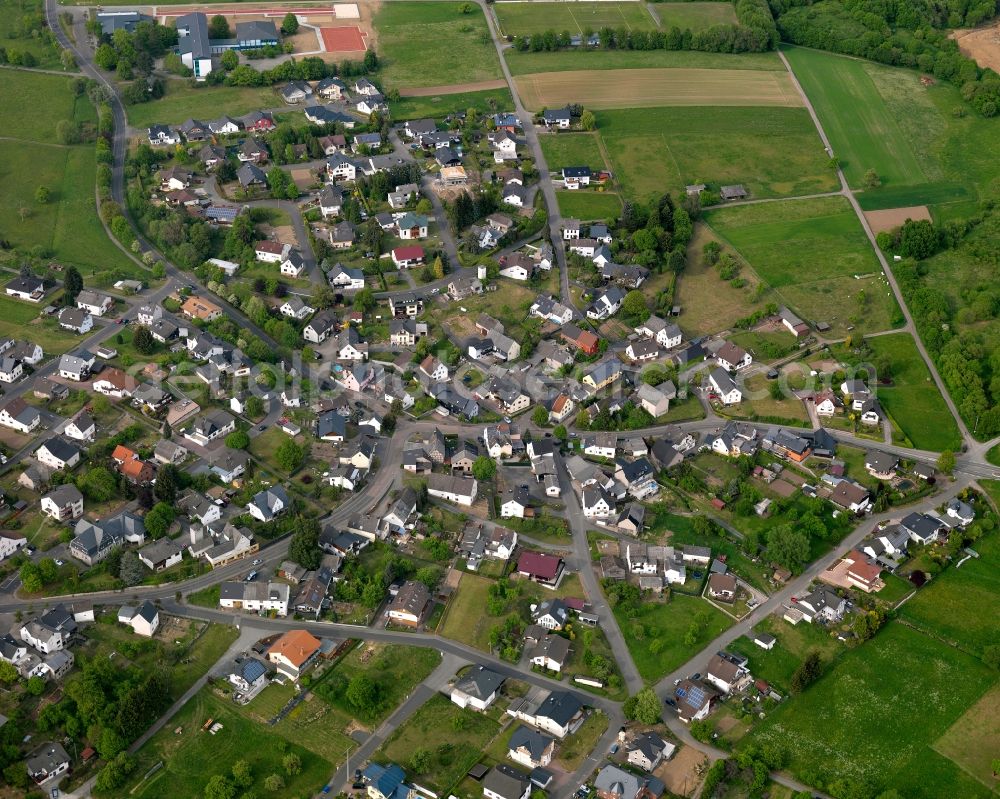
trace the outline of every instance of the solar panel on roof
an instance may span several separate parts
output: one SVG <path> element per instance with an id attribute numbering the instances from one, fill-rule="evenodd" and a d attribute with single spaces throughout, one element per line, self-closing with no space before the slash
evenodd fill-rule
<path id="1" fill-rule="evenodd" d="M 704 690 L 697 686 L 693 686 L 688 696 L 688 703 L 695 707 L 699 707 L 704 704 L 705 696 Z"/>

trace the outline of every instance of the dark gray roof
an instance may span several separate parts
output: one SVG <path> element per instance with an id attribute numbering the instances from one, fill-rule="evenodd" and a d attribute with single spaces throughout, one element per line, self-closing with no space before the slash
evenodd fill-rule
<path id="1" fill-rule="evenodd" d="M 485 700 L 493 694 L 505 681 L 505 677 L 483 666 L 475 666 L 455 684 L 455 688 L 471 696 Z"/>
<path id="2" fill-rule="evenodd" d="M 552 691 L 539 707 L 536 716 L 548 718 L 561 726 L 568 724 L 584 707 L 576 695 L 565 691 Z"/>
<path id="3" fill-rule="evenodd" d="M 523 746 L 529 753 L 533 760 L 539 760 L 545 751 L 552 742 L 552 739 L 543 735 L 538 732 L 523 725 L 519 725 L 515 730 L 510 739 L 509 744 L 509 750 L 513 751 Z"/>
<path id="4" fill-rule="evenodd" d="M 187 35 L 179 38 L 178 47 L 181 53 L 191 53 L 194 58 L 211 58 L 211 48 L 208 33 L 207 16 L 202 13 L 191 13 L 177 18 L 175 25 L 178 30 L 187 29 Z"/>

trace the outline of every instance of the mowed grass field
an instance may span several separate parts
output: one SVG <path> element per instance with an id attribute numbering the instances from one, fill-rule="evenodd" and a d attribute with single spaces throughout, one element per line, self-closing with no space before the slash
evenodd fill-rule
<path id="1" fill-rule="evenodd" d="M 253 111 L 282 106 L 283 102 L 271 87 L 224 87 L 193 88 L 185 81 L 170 80 L 167 84 L 167 90 L 162 99 L 148 103 L 128 106 L 126 112 L 130 126 L 142 130 L 153 124 L 179 124 L 190 118 L 211 119 L 222 115 L 241 116 Z"/>
<path id="2" fill-rule="evenodd" d="M 453 113 L 466 111 L 470 108 L 474 108 L 481 113 L 493 113 L 493 107 L 498 111 L 511 111 L 514 107 L 510 90 L 505 88 L 449 94 L 415 97 L 404 97 L 397 101 L 389 103 L 391 118 L 396 121 L 429 117 L 434 118 L 442 118 Z"/>
<path id="3" fill-rule="evenodd" d="M 722 241 L 735 249 L 761 280 L 772 289 L 775 301 L 788 306 L 805 319 L 828 322 L 838 333 L 850 326 L 869 332 L 889 329 L 892 325 L 896 309 L 880 266 L 856 217 L 845 198 L 832 197 L 712 209 L 704 214 L 705 221 Z M 856 275 L 869 276 L 857 280 Z"/>
<path id="4" fill-rule="evenodd" d="M 996 683 L 997 676 L 977 659 L 897 622 L 890 622 L 873 640 L 844 654 L 822 678 L 800 695 L 782 704 L 745 739 L 750 743 L 775 743 L 790 753 L 789 771 L 809 784 L 825 790 L 838 780 L 871 787 L 858 795 L 874 795 L 891 786 L 908 799 L 936 799 L 943 796 L 988 797 L 991 792 L 956 763 L 934 750 L 933 744 Z"/>
<path id="5" fill-rule="evenodd" d="M 868 339 L 874 353 L 887 355 L 892 361 L 892 385 L 878 387 L 878 399 L 894 423 L 916 448 L 935 451 L 951 450 L 956 451 L 960 448 L 961 438 L 956 423 L 922 359 L 911 336 L 905 332 Z"/>
<path id="6" fill-rule="evenodd" d="M 645 68 L 641 69 L 591 71 L 561 71 L 523 75 L 516 77 L 518 91 L 526 108 L 536 111 L 582 100 L 589 109 L 641 108 L 665 106 L 766 106 L 799 107 L 803 103 L 786 72 L 684 68 Z"/>
<path id="7" fill-rule="evenodd" d="M 617 178 L 629 199 L 644 201 L 668 191 L 678 193 L 688 184 L 710 182 L 720 185 L 743 183 L 753 197 L 776 197 L 827 191 L 836 189 L 836 178 L 829 170 L 820 140 L 807 112 L 800 108 L 716 108 L 704 106 L 602 111 L 597 113 L 598 128 L 610 157 Z"/>
<path id="8" fill-rule="evenodd" d="M 479 8 L 472 4 L 470 14 L 463 13 L 461 4 L 453 2 L 400 1 L 383 4 L 374 17 L 374 24 L 378 37 L 378 49 L 381 65 L 379 75 L 388 86 L 396 88 L 436 86 L 482 81 L 502 77 L 499 61 L 489 33 L 486 20 Z"/>
<path id="9" fill-rule="evenodd" d="M 934 214 L 948 215 L 952 205 L 964 213 L 975 211 L 969 203 L 983 196 L 993 196 L 1000 178 L 1000 161 L 995 156 L 995 144 L 1000 133 L 1000 120 L 983 118 L 969 111 L 957 88 L 938 81 L 929 86 L 922 85 L 917 71 L 894 68 L 817 51 L 788 47 L 785 52 L 796 76 L 810 98 L 853 187 L 861 189 L 865 171 L 875 169 L 883 182 L 880 188 L 861 192 L 858 199 L 866 210 L 929 204 Z"/>
<path id="10" fill-rule="evenodd" d="M 528 2 L 495 2 L 493 7 L 503 35 L 525 36 L 552 30 L 558 33 L 568 31 L 572 34 L 581 34 L 588 29 L 595 32 L 606 27 L 633 30 L 652 30 L 657 28 L 656 22 L 647 10 L 644 2 L 543 2 L 532 0 Z"/>
<path id="11" fill-rule="evenodd" d="M 599 145 L 597 133 L 555 133 L 540 135 L 539 140 L 548 168 L 554 171 L 573 166 L 589 166 L 594 169 L 607 167 Z"/>
<path id="12" fill-rule="evenodd" d="M 664 31 L 674 27 L 682 29 L 689 29 L 695 32 L 717 25 L 731 25 L 737 22 L 735 11 L 731 4 L 724 2 L 675 2 L 673 3 L 657 3 L 653 9 L 654 13 L 660 18 L 660 26 Z"/>
<path id="13" fill-rule="evenodd" d="M 76 97 L 67 89 L 69 76 L 65 77 L 36 72 L 4 70 L 0 84 L 0 108 L 9 109 L 4 118 L 3 137 L 46 143 L 58 143 L 56 132 L 58 123 L 62 120 L 96 123 L 96 113 L 87 97 Z"/>
<path id="14" fill-rule="evenodd" d="M 583 220 L 603 220 L 620 216 L 622 209 L 621 199 L 618 194 L 610 192 L 582 191 L 557 191 L 557 199 L 561 216 Z"/>
<path id="15" fill-rule="evenodd" d="M 522 52 L 512 49 L 505 52 L 505 59 L 513 75 L 561 71 L 654 68 L 672 68 L 785 71 L 784 65 L 774 52 L 732 54 L 710 53 L 694 51 L 671 51 L 663 50 L 641 51 L 615 50 L 571 50 L 551 52 Z"/>

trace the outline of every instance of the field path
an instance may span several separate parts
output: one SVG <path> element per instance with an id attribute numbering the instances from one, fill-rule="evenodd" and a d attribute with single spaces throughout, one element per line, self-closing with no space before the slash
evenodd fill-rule
<path id="1" fill-rule="evenodd" d="M 508 88 L 507 80 L 498 79 L 460 84 L 453 84 L 440 86 L 405 88 L 399 90 L 401 97 L 426 97 L 440 95 L 445 95 L 487 90 Z"/>
<path id="2" fill-rule="evenodd" d="M 905 320 L 904 330 L 911 335 L 915 342 L 916 346 L 948 408 L 958 426 L 965 444 L 971 451 L 978 452 L 984 447 L 974 440 L 969 431 L 924 344 L 917 332 L 913 318 L 889 264 L 877 243 L 876 238 L 854 194 L 850 188 L 843 170 L 838 167 L 837 173 L 841 186 L 841 194 L 847 198 L 881 265 Z M 785 65 L 793 84 L 802 97 L 803 102 L 811 117 L 827 153 L 834 158 L 834 153 L 830 142 L 810 100 L 800 85 L 784 52 L 778 49 L 778 56 Z"/>

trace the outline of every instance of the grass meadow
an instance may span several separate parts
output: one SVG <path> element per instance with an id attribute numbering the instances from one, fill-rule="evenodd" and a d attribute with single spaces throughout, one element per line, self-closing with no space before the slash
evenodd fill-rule
<path id="1" fill-rule="evenodd" d="M 708 642 L 732 625 L 732 619 L 702 598 L 673 592 L 668 602 L 653 601 L 641 603 L 637 616 L 631 617 L 616 609 L 615 615 L 639 673 L 649 683 L 655 682 L 690 659 Z M 692 646 L 686 646 L 684 639 L 690 625 L 699 617 L 702 621 L 697 642 Z"/>
<path id="2" fill-rule="evenodd" d="M 0 107 L 10 109 L 23 109 L 26 113 L 9 113 L 5 115 L 3 136 L 7 138 L 54 144 L 58 143 L 56 132 L 58 123 L 62 120 L 70 120 L 87 123 L 96 123 L 96 113 L 87 97 L 75 97 L 68 89 L 69 76 L 64 77 L 43 73 L 16 70 L 4 70 L 0 86 Z"/>
<path id="3" fill-rule="evenodd" d="M 753 642 L 752 636 L 742 636 L 730 646 L 750 659 L 749 667 L 755 678 L 763 679 L 781 693 L 788 693 L 793 673 L 811 650 L 819 651 L 827 664 L 846 650 L 825 627 L 809 624 L 791 625 L 773 614 L 755 626 L 755 632 L 771 633 L 778 640 L 771 650 L 762 649 Z"/>
<path id="4" fill-rule="evenodd" d="M 772 107 L 751 108 L 729 107 L 663 107 L 665 108 L 601 111 L 597 113 L 598 127 L 619 181 L 630 198 L 645 201 L 667 191 L 677 193 L 687 185 L 703 182 L 719 185 L 743 183 L 753 197 L 776 197 L 828 191 L 836 189 L 836 179 L 827 166 L 820 140 L 805 109 Z"/>
<path id="5" fill-rule="evenodd" d="M 783 65 L 774 52 L 760 53 L 724 54 L 693 51 L 680 51 L 574 50 L 550 52 L 517 51 L 512 49 L 505 52 L 505 58 L 512 75 L 562 71 L 667 68 L 786 71 Z"/>
<path id="6" fill-rule="evenodd" d="M 921 357 L 911 336 L 906 332 L 867 339 L 874 353 L 888 355 L 892 364 L 892 385 L 878 387 L 878 398 L 883 408 L 896 426 L 915 448 L 935 451 L 958 450 L 961 442 L 957 425 Z M 850 356 L 841 351 L 840 357 L 850 360 Z"/>
<path id="7" fill-rule="evenodd" d="M 956 204 L 963 213 L 970 209 L 969 203 L 985 195 L 993 196 L 1000 187 L 1000 164 L 994 156 L 995 143 L 1000 132 L 1000 120 L 984 119 L 970 112 L 956 88 L 940 82 L 924 87 L 916 71 L 888 67 L 813 50 L 790 47 L 785 51 L 794 72 L 810 98 L 853 187 L 862 188 L 864 172 L 874 168 L 883 182 L 879 189 L 861 192 L 858 199 L 867 210 L 928 204 L 936 215 L 945 214 Z"/>
<path id="8" fill-rule="evenodd" d="M 429 117 L 434 118 L 441 118 L 455 112 L 464 112 L 473 107 L 480 113 L 493 113 L 494 108 L 498 111 L 506 111 L 513 110 L 513 100 L 509 90 L 505 88 L 449 94 L 415 97 L 403 97 L 398 101 L 390 102 L 390 111 L 392 119 L 396 121 Z"/>
<path id="9" fill-rule="evenodd" d="M 493 8 L 503 34 L 519 36 L 538 34 L 551 30 L 558 32 L 568 31 L 572 34 L 583 34 L 586 30 L 597 31 L 605 27 L 635 30 L 653 30 L 657 28 L 656 22 L 643 2 L 604 2 L 598 3 L 566 2 L 547 2 L 535 0 L 531 2 L 494 3 Z M 688 15 L 692 20 L 699 16 L 705 20 L 710 14 L 693 12 Z M 714 5 L 709 3 L 696 3 L 697 6 Z"/>
<path id="10" fill-rule="evenodd" d="M 841 796 L 852 786 L 865 786 L 857 795 L 873 795 L 891 787 L 910 799 L 929 799 L 942 796 L 987 797 L 991 792 L 951 760 L 935 751 L 934 744 L 996 681 L 996 674 L 975 658 L 898 622 L 890 622 L 873 640 L 844 654 L 821 678 L 800 695 L 782 704 L 744 740 L 753 743 L 777 743 L 790 753 L 789 772 L 808 784 Z"/>
<path id="11" fill-rule="evenodd" d="M 557 192 L 557 199 L 561 216 L 583 220 L 603 220 L 620 216 L 622 208 L 622 203 L 618 194 L 612 192 L 578 191 L 563 191 Z"/>
<path id="12" fill-rule="evenodd" d="M 732 247 L 772 291 L 771 299 L 792 308 L 805 319 L 825 321 L 839 332 L 851 327 L 870 332 L 892 328 L 897 309 L 874 253 L 846 199 L 832 197 L 712 209 L 704 214 L 705 220 L 719 239 Z"/>
<path id="13" fill-rule="evenodd" d="M 37 61 L 36 68 L 61 69 L 60 50 L 55 44 L 49 44 L 41 38 L 18 35 L 18 23 L 22 16 L 33 13 L 44 13 L 44 3 L 40 0 L 1 0 L 0 5 L 0 47 L 10 51 L 27 52 L 34 56 Z"/>
<path id="14" fill-rule="evenodd" d="M 277 740 L 269 729 L 242 716 L 232 703 L 215 696 L 210 688 L 205 688 L 189 701 L 170 722 L 137 752 L 138 766 L 134 772 L 140 779 L 154 764 L 163 760 L 164 766 L 148 780 L 141 783 L 129 793 L 137 799 L 157 799 L 165 795 L 200 796 L 207 781 L 215 774 L 228 774 L 234 762 L 242 759 L 250 762 L 256 790 L 263 790 L 263 781 L 269 774 L 280 773 L 285 779 L 287 796 L 309 794 L 323 784 L 332 771 L 332 764 L 302 746 L 283 740 Z M 302 764 L 301 772 L 294 776 L 287 775 L 280 762 L 286 753 L 298 753 Z M 215 736 L 200 729 L 210 717 L 224 726 Z"/>
<path id="15" fill-rule="evenodd" d="M 380 76 L 388 86 L 397 88 L 433 86 L 483 81 L 502 77 L 498 58 L 490 36 L 485 18 L 477 7 L 472 4 L 470 14 L 463 13 L 460 4 L 452 2 L 400 2 L 383 3 L 373 20 L 378 36 L 378 51 L 381 63 Z"/>
<path id="16" fill-rule="evenodd" d="M 190 118 L 211 119 L 222 115 L 241 116 L 255 110 L 271 108 L 281 105 L 281 100 L 271 87 L 213 87 L 199 86 L 194 88 L 186 81 L 172 80 L 167 83 L 167 91 L 161 99 L 153 102 L 128 106 L 127 113 L 130 126 L 143 130 L 153 124 L 179 124 Z"/>
<path id="17" fill-rule="evenodd" d="M 550 170 L 560 170 L 565 167 L 578 166 L 589 166 L 593 169 L 606 168 L 607 166 L 601 152 L 597 133 L 552 133 L 539 136 L 540 144 L 547 164 Z"/>

